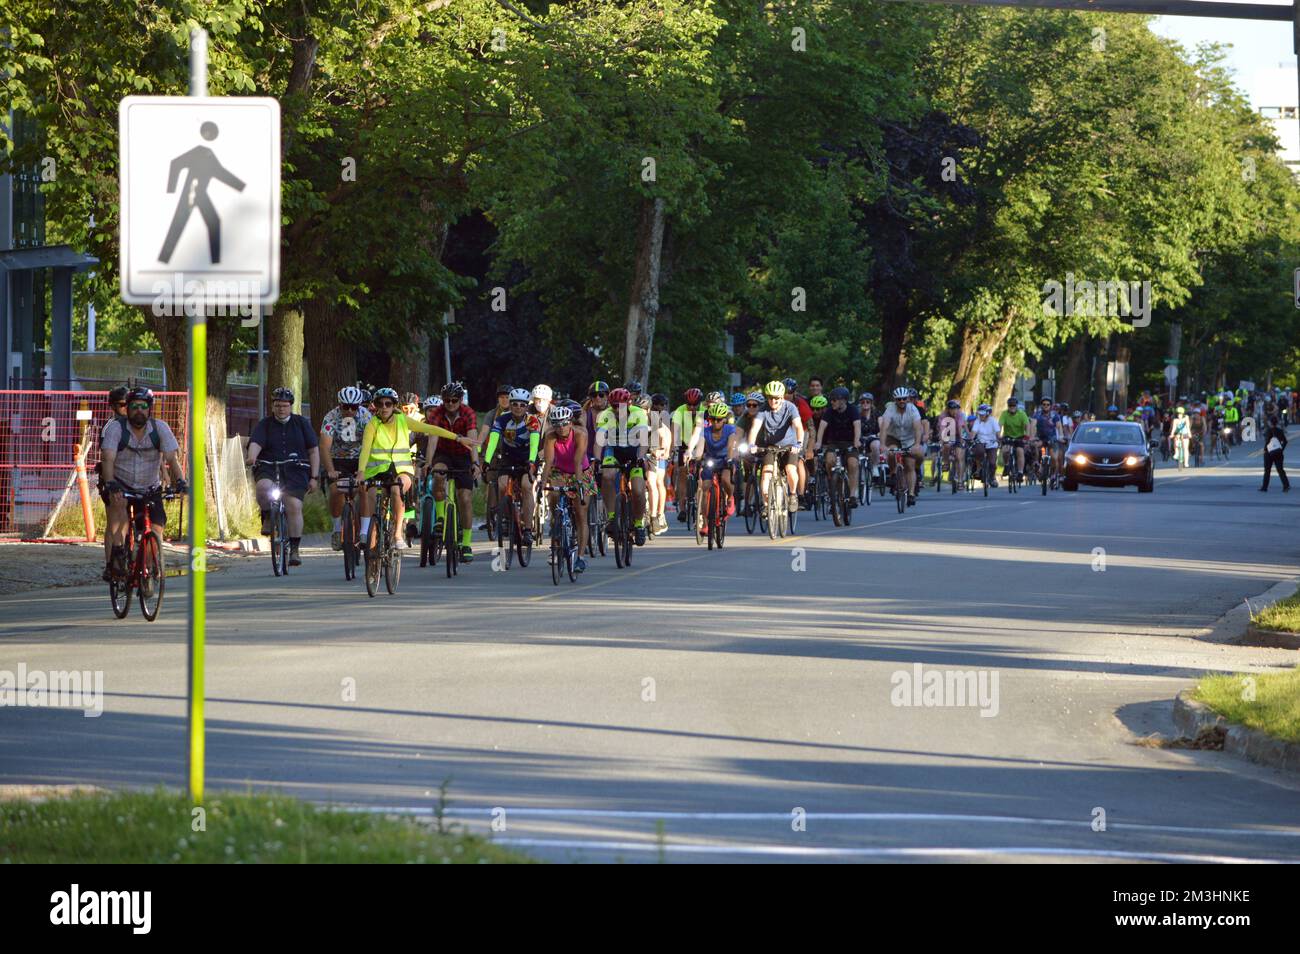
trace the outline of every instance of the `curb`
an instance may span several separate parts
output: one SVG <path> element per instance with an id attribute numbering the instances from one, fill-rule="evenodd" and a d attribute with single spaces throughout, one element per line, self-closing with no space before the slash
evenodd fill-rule
<path id="1" fill-rule="evenodd" d="M 1300 650 L 1300 633 L 1281 631 L 1261 628 L 1252 623 L 1247 628 L 1242 641 L 1243 645 Z"/>
<path id="2" fill-rule="evenodd" d="M 1214 727 L 1225 728 L 1224 752 L 1260 764 L 1300 774 L 1300 744 L 1278 739 L 1259 731 L 1228 721 L 1204 704 L 1190 698 L 1191 690 L 1184 690 L 1175 698 L 1173 715 L 1176 726 L 1187 736 L 1194 738 L 1204 729 Z"/>

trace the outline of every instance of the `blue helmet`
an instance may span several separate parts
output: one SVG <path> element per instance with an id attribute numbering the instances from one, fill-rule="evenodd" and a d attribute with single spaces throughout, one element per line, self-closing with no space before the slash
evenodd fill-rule
<path id="1" fill-rule="evenodd" d="M 1110 404 L 1107 409 L 1108 412 L 1116 412 L 1119 410 L 1117 406 L 1113 404 Z"/>
<path id="2" fill-rule="evenodd" d="M 746 395 L 742 392 L 734 392 L 730 398 L 730 404 L 734 406 L 737 405 L 746 403 Z"/>

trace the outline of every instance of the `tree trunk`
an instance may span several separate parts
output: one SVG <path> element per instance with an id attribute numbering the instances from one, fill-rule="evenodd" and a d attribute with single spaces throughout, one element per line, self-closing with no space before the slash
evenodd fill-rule
<path id="1" fill-rule="evenodd" d="M 1109 359 L 1110 334 L 1099 336 L 1095 365 L 1093 375 L 1093 388 L 1092 411 L 1100 419 L 1104 419 L 1106 407 L 1110 404 L 1110 399 L 1107 389 L 1107 367 Z"/>
<path id="2" fill-rule="evenodd" d="M 912 321 L 912 313 L 906 302 L 899 300 L 891 306 L 887 303 L 882 313 L 882 352 L 877 368 L 878 391 L 882 396 L 882 400 L 886 400 L 893 389 L 901 384 L 906 361 L 903 353 L 905 340 Z"/>
<path id="3" fill-rule="evenodd" d="M 1058 384 L 1057 400 L 1068 404 L 1073 409 L 1080 408 L 1082 400 L 1084 375 L 1084 362 L 1086 355 L 1087 337 L 1081 334 L 1073 338 L 1067 350 L 1065 366 Z"/>
<path id="4" fill-rule="evenodd" d="M 649 378 L 655 325 L 659 312 L 659 284 L 665 220 L 665 201 L 661 198 L 643 200 L 637 232 L 637 247 L 635 269 L 631 289 L 626 331 L 624 374 L 626 379 L 636 379 L 645 385 Z"/>
<path id="5" fill-rule="evenodd" d="M 304 315 L 300 307 L 285 309 L 278 309 L 265 318 L 267 344 L 269 351 L 267 370 L 267 383 L 268 393 L 279 387 L 288 387 L 295 393 L 294 413 L 300 413 L 303 396 Z"/>
<path id="6" fill-rule="evenodd" d="M 357 377 L 355 350 L 343 337 L 343 331 L 351 315 L 336 304 L 314 300 L 304 304 L 305 329 L 312 333 L 305 336 L 305 347 L 309 378 L 309 392 L 313 427 L 318 429 L 325 414 L 337 404 L 337 391 L 345 385 L 355 384 Z"/>
<path id="7" fill-rule="evenodd" d="M 970 409 L 977 405 L 980 397 L 983 373 L 996 351 L 1002 344 L 1009 330 L 1014 313 L 1009 311 L 1004 320 L 993 328 L 968 325 L 963 328 L 957 367 L 949 397 L 959 400 L 963 408 Z"/>
<path id="8" fill-rule="evenodd" d="M 1010 349 L 1004 352 L 1000 365 L 998 380 L 995 389 L 992 405 L 995 413 L 999 413 L 1005 408 L 1007 399 L 1011 396 L 1020 368 L 1023 352 L 1016 349 Z"/>
<path id="9" fill-rule="evenodd" d="M 1131 359 L 1131 348 L 1127 338 L 1122 338 L 1117 341 L 1116 352 L 1117 398 L 1115 402 L 1123 412 L 1130 407 L 1126 370 Z"/>
<path id="10" fill-rule="evenodd" d="M 414 336 L 410 349 L 399 354 L 390 355 L 390 384 L 404 396 L 407 392 L 417 392 L 422 398 L 431 390 L 431 358 L 432 342 L 429 332 L 419 332 Z"/>
<path id="11" fill-rule="evenodd" d="M 218 439 L 224 439 L 227 432 L 226 411 L 230 350 L 239 328 L 239 319 L 209 317 L 207 321 L 207 368 L 208 384 L 206 400 L 206 413 Z M 189 319 L 185 317 L 154 316 L 149 308 L 143 308 L 145 320 L 159 341 L 167 380 L 166 391 L 187 391 L 190 387 L 190 368 Z"/>

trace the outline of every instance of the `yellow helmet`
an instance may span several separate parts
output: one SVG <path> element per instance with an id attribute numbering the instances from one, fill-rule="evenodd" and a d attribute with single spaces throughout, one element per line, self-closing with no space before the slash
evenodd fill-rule
<path id="1" fill-rule="evenodd" d="M 772 380 L 765 385 L 763 390 L 765 397 L 785 397 L 785 384 L 778 380 Z"/>

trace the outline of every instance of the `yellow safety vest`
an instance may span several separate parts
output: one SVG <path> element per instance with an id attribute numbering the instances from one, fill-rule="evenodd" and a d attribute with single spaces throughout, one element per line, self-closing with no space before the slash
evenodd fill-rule
<path id="1" fill-rule="evenodd" d="M 399 411 L 393 415 L 389 425 L 384 425 L 377 416 L 371 419 L 375 429 L 365 475 L 368 479 L 387 470 L 391 464 L 396 466 L 397 473 L 414 474 L 413 456 L 406 416 Z M 385 446 L 380 442 L 388 439 L 392 421 L 396 422 L 396 435 L 393 444 Z"/>

